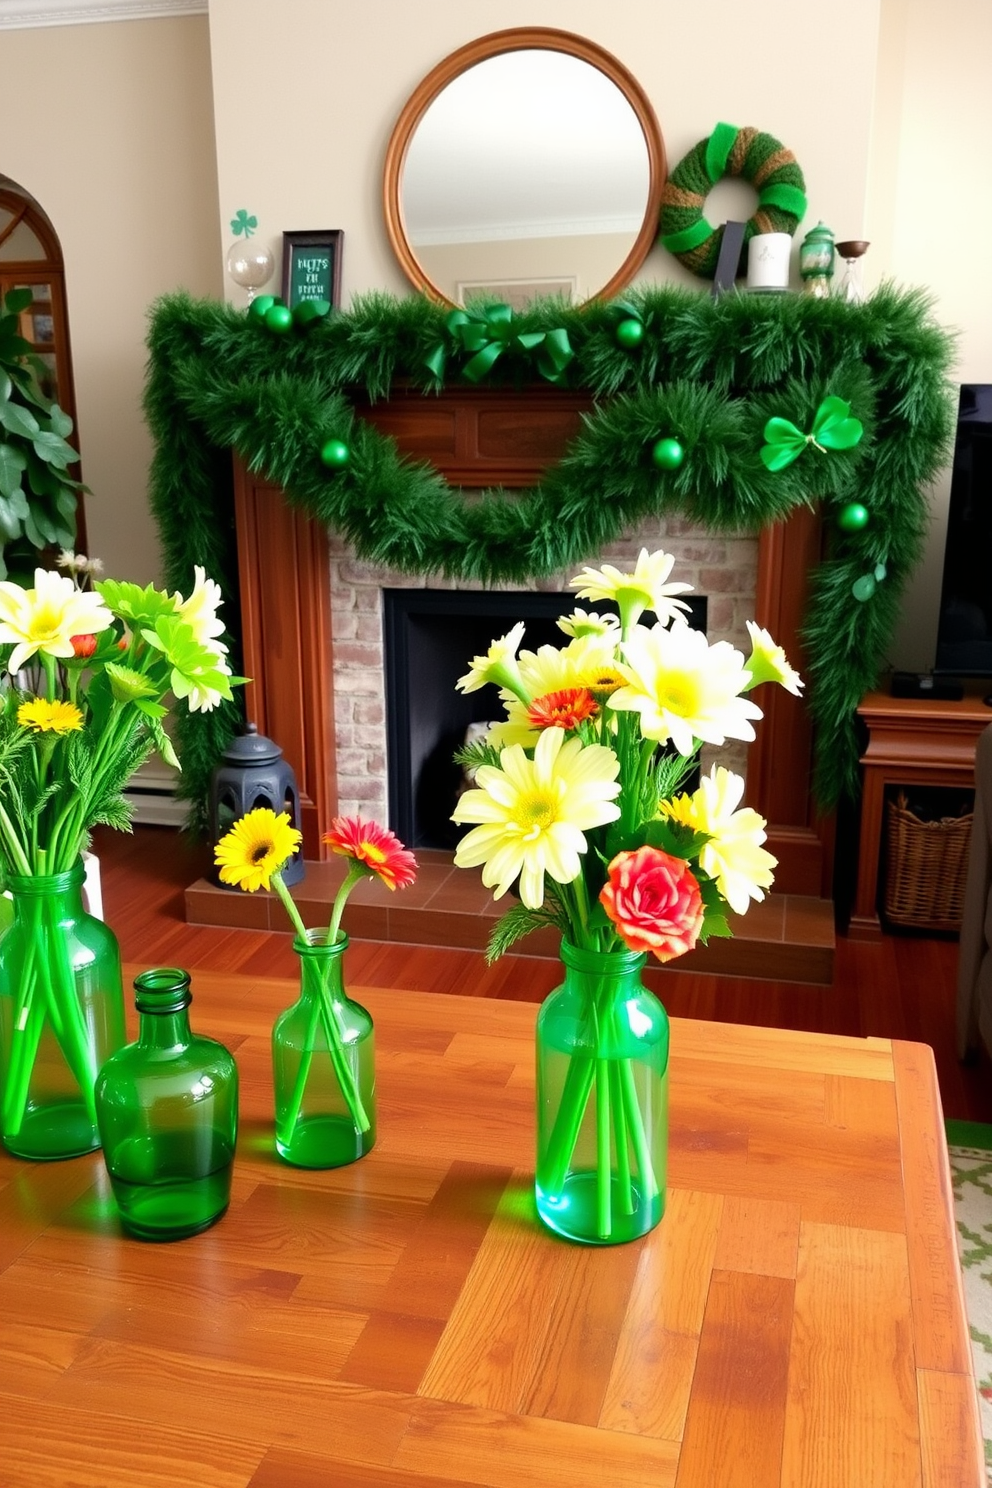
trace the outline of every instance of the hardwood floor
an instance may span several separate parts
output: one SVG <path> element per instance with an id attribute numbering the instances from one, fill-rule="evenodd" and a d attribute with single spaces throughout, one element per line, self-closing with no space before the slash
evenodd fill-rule
<path id="1" fill-rule="evenodd" d="M 926 1043 L 933 1047 L 945 1117 L 992 1123 L 992 1066 L 985 1056 L 963 1067 L 955 1054 L 955 1004 L 958 949 L 956 940 L 905 934 L 869 944 L 837 937 L 833 985 L 823 986 L 699 974 L 657 967 L 645 978 L 673 1016 L 860 1036 L 881 1036 Z M 294 977 L 298 971 L 289 933 L 192 926 L 184 918 L 184 890 L 205 873 L 209 864 L 208 845 L 192 843 L 172 827 L 137 827 L 131 836 L 100 828 L 93 846 L 100 858 L 105 917 L 118 935 L 124 960 L 145 965 L 179 965 L 194 973 L 200 969 Z M 348 950 L 346 977 L 352 986 L 366 985 L 539 1002 L 559 979 L 557 962 L 535 957 L 509 956 L 489 967 L 478 952 L 353 940 Z"/>

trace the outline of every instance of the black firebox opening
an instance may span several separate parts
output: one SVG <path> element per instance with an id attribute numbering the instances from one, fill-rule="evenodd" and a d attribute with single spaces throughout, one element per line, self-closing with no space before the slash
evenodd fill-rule
<path id="1" fill-rule="evenodd" d="M 568 640 L 555 622 L 578 607 L 574 592 L 498 592 L 384 589 L 384 661 L 386 710 L 389 825 L 408 847 L 453 850 L 464 830 L 451 821 L 463 774 L 451 757 L 464 742 L 469 724 L 501 720 L 505 711 L 492 685 L 464 695 L 456 689 L 457 680 L 467 672 L 474 656 L 485 654 L 493 642 L 522 620 L 526 624 L 521 650 L 536 650 L 542 645 L 563 646 Z M 706 629 L 706 597 L 689 596 L 691 624 Z M 611 607 L 598 602 L 595 607 L 601 614 Z"/>

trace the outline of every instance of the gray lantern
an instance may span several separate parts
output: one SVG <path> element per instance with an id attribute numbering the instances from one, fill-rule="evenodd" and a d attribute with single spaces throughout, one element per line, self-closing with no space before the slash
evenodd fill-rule
<path id="1" fill-rule="evenodd" d="M 286 811 L 292 825 L 300 829 L 301 823 L 298 791 L 294 772 L 284 758 L 281 749 L 270 739 L 258 733 L 257 725 L 248 723 L 244 734 L 231 741 L 221 756 L 221 762 L 213 772 L 210 795 L 210 823 L 214 843 L 218 842 L 243 815 L 257 808 L 269 808 L 278 814 Z M 290 886 L 304 878 L 305 869 L 301 846 L 282 871 L 283 881 Z"/>

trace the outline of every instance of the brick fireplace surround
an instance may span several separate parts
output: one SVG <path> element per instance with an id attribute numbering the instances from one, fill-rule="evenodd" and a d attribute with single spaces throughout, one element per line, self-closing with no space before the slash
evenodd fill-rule
<path id="1" fill-rule="evenodd" d="M 281 492 L 235 463 L 235 488 L 245 672 L 247 716 L 281 745 L 298 778 L 307 869 L 297 897 L 314 924 L 339 880 L 338 864 L 328 862 L 319 836 L 336 811 L 387 819 L 386 717 L 381 596 L 383 588 L 483 588 L 379 568 L 357 558 L 352 547 L 286 502 Z M 752 746 L 732 745 L 714 757 L 747 775 L 746 800 L 769 820 L 769 846 L 779 860 L 774 893 L 735 924 L 735 940 L 718 942 L 679 963 L 706 957 L 705 969 L 829 982 L 833 943 L 831 822 L 818 819 L 810 795 L 812 737 L 806 706 L 779 688 L 765 688 L 759 700 L 765 714 Z M 803 659 L 798 634 L 805 606 L 806 576 L 819 557 L 820 527 L 816 515 L 805 508 L 755 537 L 712 533 L 679 521 L 654 520 L 582 561 L 627 564 L 642 546 L 675 554 L 674 576 L 708 597 L 707 636 L 747 649 L 746 619 L 765 625 L 801 668 Z M 516 403 L 500 427 L 513 424 L 511 444 L 495 444 L 483 425 L 494 404 L 476 391 L 431 399 L 427 416 L 435 426 L 425 440 L 413 397 L 365 411 L 406 452 L 427 459 L 461 485 L 530 485 L 578 424 L 578 413 L 566 408 L 571 424 L 559 417 L 564 393 L 549 418 L 546 391 L 535 414 L 554 446 L 541 449 L 533 428 L 524 430 L 525 456 L 518 456 L 522 404 Z M 349 914 L 354 934 L 483 948 L 495 910 L 477 875 L 453 870 L 444 853 L 421 853 L 421 881 L 394 907 L 360 885 Z M 187 890 L 187 917 L 194 922 L 271 927 L 265 896 L 238 896 L 202 881 Z M 564 590 L 572 570 L 526 585 L 500 587 Z M 423 913 L 414 928 L 412 897 L 433 905 L 434 927 Z M 439 410 L 451 420 L 451 437 L 435 440 Z M 525 946 L 529 954 L 554 954 L 531 936 Z M 283 927 L 277 904 L 271 929 Z M 470 918 L 456 925 L 455 905 Z"/>

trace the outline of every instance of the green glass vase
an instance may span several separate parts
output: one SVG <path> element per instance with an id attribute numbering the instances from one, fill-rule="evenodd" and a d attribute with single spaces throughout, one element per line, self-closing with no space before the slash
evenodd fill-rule
<path id="1" fill-rule="evenodd" d="M 642 1236 L 658 1224 L 664 1211 L 667 1161 L 669 1024 L 664 1007 L 640 980 L 646 955 L 628 951 L 594 952 L 563 942 L 561 950 L 565 981 L 546 998 L 538 1015 L 536 1045 L 537 1111 L 536 1203 L 542 1223 L 569 1240 L 594 1244 L 620 1243 Z"/>
<path id="2" fill-rule="evenodd" d="M 105 1160 L 123 1226 L 128 1233 L 145 1240 L 173 1240 L 195 1235 L 220 1219 L 228 1207 L 238 1127 L 238 1071 L 232 1054 L 219 1042 L 191 1031 L 188 1013 L 191 998 L 189 973 L 171 967 L 141 972 L 134 984 L 139 1021 L 138 1039 L 113 1055 L 102 1068 L 96 1084 L 96 1107 Z"/>
<path id="3" fill-rule="evenodd" d="M 0 1087 L 2 1091 L 1 1137 L 7 1150 L 21 1158 L 62 1159 L 92 1151 L 100 1145 L 93 1086 L 102 1063 L 125 1043 L 126 1030 L 119 946 L 112 929 L 83 909 L 84 868 L 81 860 L 68 871 L 55 875 L 10 876 L 7 885 L 12 895 L 13 921 L 0 940 Z"/>
<path id="4" fill-rule="evenodd" d="M 345 935 L 332 944 L 324 943 L 325 929 L 308 930 L 306 941 L 298 937 L 293 941 L 300 965 L 300 994 L 298 1000 L 278 1017 L 273 1029 L 272 1042 L 275 1101 L 276 1150 L 285 1161 L 305 1168 L 327 1168 L 346 1165 L 364 1156 L 374 1146 L 376 1125 L 374 1026 L 369 1011 L 346 995 L 343 979 L 343 959 L 349 941 Z"/>

